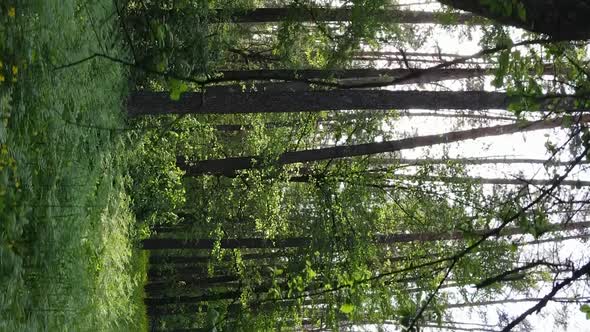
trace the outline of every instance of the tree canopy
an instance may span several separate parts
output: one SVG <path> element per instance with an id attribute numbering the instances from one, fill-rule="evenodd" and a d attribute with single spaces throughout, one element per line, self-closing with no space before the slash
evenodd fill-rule
<path id="1" fill-rule="evenodd" d="M 588 153 L 588 107 L 587 4 L 583 1 L 442 1 L 438 4 L 355 0 L 335 3 L 315 1 L 232 2 L 218 1 L 127 1 L 119 14 L 124 42 L 131 54 L 127 59 L 100 53 L 94 55 L 129 66 L 135 86 L 126 103 L 131 128 L 138 129 L 136 154 L 130 170 L 135 215 L 149 226 L 149 235 L 139 244 L 151 253 L 145 301 L 153 328 L 218 331 L 261 330 L 345 330 L 370 326 L 411 331 L 433 328 L 459 329 L 469 324 L 452 324 L 454 308 L 499 304 L 535 298 L 529 310 L 517 314 L 500 310 L 489 327 L 512 330 L 567 289 L 588 293 L 579 281 L 590 269 L 581 251 L 574 262 L 551 248 L 558 242 L 583 238 L 586 231 L 587 184 L 584 166 Z M 543 157 L 483 158 L 484 147 L 469 147 L 472 141 L 503 142 L 536 131 L 546 134 Z M 521 173 L 503 176 L 500 165 L 487 176 L 482 171 L 485 163 L 502 164 L 510 171 L 518 162 L 527 166 Z M 470 54 L 448 44 L 465 41 L 477 46 Z M 403 131 L 409 123 L 419 124 L 415 131 Z M 523 298 L 506 298 L 506 294 L 517 294 Z M 566 302 L 579 303 L 573 294 Z M 498 150 L 508 155 L 510 145 Z M 533 298 L 531 288 L 542 293 Z"/>

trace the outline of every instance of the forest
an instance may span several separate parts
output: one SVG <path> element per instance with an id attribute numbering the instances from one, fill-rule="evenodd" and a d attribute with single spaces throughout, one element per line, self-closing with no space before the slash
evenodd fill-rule
<path id="1" fill-rule="evenodd" d="M 0 331 L 146 331 L 171 332 L 272 331 L 589 331 L 590 322 L 590 172 L 590 54 L 590 0 L 5 0 L 0 2 Z"/>

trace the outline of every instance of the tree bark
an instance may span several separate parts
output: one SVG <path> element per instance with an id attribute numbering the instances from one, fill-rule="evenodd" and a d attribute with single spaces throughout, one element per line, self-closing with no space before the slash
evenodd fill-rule
<path id="1" fill-rule="evenodd" d="M 200 302 L 216 301 L 220 300 L 237 298 L 241 295 L 241 291 L 226 291 L 228 292 L 214 293 L 205 295 L 195 296 L 180 296 L 174 297 L 152 298 L 145 298 L 144 301 L 147 306 L 157 306 L 173 304 L 197 303 Z"/>
<path id="2" fill-rule="evenodd" d="M 551 184 L 552 179 L 535 179 L 513 178 L 492 178 L 470 177 L 456 177 L 434 176 L 418 176 L 406 174 L 394 174 L 392 179 L 387 180 L 399 180 L 432 182 L 455 183 L 472 183 L 492 185 L 511 185 L 522 186 L 526 185 L 541 186 Z M 560 182 L 560 186 L 570 186 L 578 188 L 590 186 L 590 181 L 576 180 L 564 180 Z M 314 177 L 313 174 L 308 174 L 304 173 L 290 178 L 290 182 L 299 182 L 303 183 L 311 181 Z M 379 186 L 383 188 L 397 188 L 396 184 L 370 184 L 373 186 Z M 391 169 L 370 169 L 364 172 L 367 173 L 387 172 Z"/>
<path id="3" fill-rule="evenodd" d="M 512 298 L 500 300 L 493 300 L 472 302 L 460 303 L 448 304 L 445 308 L 460 308 L 480 306 L 500 305 L 504 305 L 510 303 L 535 302 L 541 301 L 544 298 L 533 297 L 535 298 L 522 298 L 514 299 Z M 576 297 L 552 297 L 550 301 L 562 303 L 575 303 L 578 301 L 586 301 L 590 300 L 590 298 L 586 297 L 574 298 Z"/>
<path id="4" fill-rule="evenodd" d="M 247 91 L 240 86 L 218 86 L 207 88 L 205 92 L 188 92 L 183 94 L 178 101 L 171 100 L 167 92 L 142 91 L 133 93 L 127 101 L 128 116 L 179 114 L 224 114 L 306 112 L 337 110 L 379 110 L 402 109 L 420 109 L 437 110 L 441 109 L 474 110 L 505 109 L 511 104 L 523 100 L 518 96 L 509 96 L 505 93 L 478 91 L 401 91 L 357 89 L 314 90 L 306 87 L 303 83 L 290 82 L 258 85 Z M 574 96 L 544 96 L 537 99 L 542 109 L 551 106 L 556 108 L 572 106 Z M 426 75 L 430 70 L 417 71 L 395 80 L 397 83 Z"/>
<path id="5" fill-rule="evenodd" d="M 442 4 L 488 18 L 501 24 L 513 26 L 537 33 L 546 34 L 556 41 L 571 40 L 585 40 L 590 39 L 590 4 L 590 0 L 535 0 L 501 1 L 447 0 L 439 0 Z"/>
<path id="6" fill-rule="evenodd" d="M 456 112 L 452 113 L 432 112 L 424 112 L 404 111 L 397 113 L 392 113 L 392 115 L 398 115 L 402 117 L 437 117 L 444 118 L 467 119 L 498 121 L 517 121 L 516 117 L 508 115 L 493 115 L 470 113 L 466 113 Z M 368 114 L 352 113 L 342 117 L 328 116 L 317 123 L 328 126 L 336 121 L 346 121 L 350 122 L 355 121 L 364 121 L 369 119 Z M 254 126 L 247 124 L 222 124 L 214 126 L 217 131 L 230 132 L 248 130 L 252 130 Z M 285 121 L 283 122 L 271 122 L 265 123 L 265 128 L 270 129 L 293 126 L 301 123 L 297 121 Z"/>
<path id="7" fill-rule="evenodd" d="M 550 166 L 567 166 L 571 163 L 567 161 L 559 161 L 543 159 L 515 158 L 459 158 L 437 159 L 409 159 L 405 158 L 397 159 L 392 158 L 390 159 L 381 159 L 376 161 L 376 163 L 385 165 L 389 164 L 412 165 L 421 165 L 442 164 L 453 163 L 451 164 L 470 165 L 497 164 L 542 164 Z M 579 164 L 587 164 L 589 161 L 583 161 Z"/>
<path id="8" fill-rule="evenodd" d="M 341 22 L 350 21 L 353 17 L 353 8 L 301 8 L 283 7 L 281 8 L 257 8 L 253 10 L 240 13 L 236 13 L 230 14 L 230 20 L 236 23 L 261 23 L 280 22 L 289 20 L 293 22 Z M 384 23 L 428 24 L 442 24 L 441 14 L 433 12 L 419 11 L 379 10 L 377 11 L 371 11 L 370 15 L 375 20 Z M 473 20 L 474 16 L 471 14 L 455 14 L 453 20 L 448 22 L 455 24 L 464 24 Z"/>
<path id="9" fill-rule="evenodd" d="M 537 179 L 503 178 L 458 177 L 440 177 L 434 176 L 424 177 L 420 177 L 409 175 L 395 175 L 403 179 L 418 181 L 421 179 L 426 181 L 450 183 L 470 183 L 470 182 L 483 184 L 500 185 L 530 185 L 541 186 L 550 184 L 552 180 L 548 179 Z M 576 180 L 564 180 L 560 182 L 560 186 L 586 187 L 590 185 L 590 181 Z"/>
<path id="10" fill-rule="evenodd" d="M 498 109 L 506 109 L 513 99 L 502 93 L 477 91 L 461 92 L 407 91 L 371 90 L 332 90 L 284 91 L 279 87 L 283 84 L 277 83 L 272 91 L 249 91 L 243 92 L 241 87 L 234 86 L 212 87 L 207 89 L 205 93 L 195 92 L 188 92 L 183 94 L 178 101 L 171 100 L 167 92 L 154 92 L 144 91 L 133 93 L 128 101 L 127 107 L 129 116 L 177 114 L 226 114 L 259 113 L 302 112 L 333 110 L 378 110 L 401 109 L 468 109 L 475 110 Z"/>
<path id="11" fill-rule="evenodd" d="M 236 248 L 265 248 L 308 247 L 312 242 L 312 237 L 295 237 L 273 240 L 262 238 L 221 239 L 221 248 L 233 249 Z M 374 241 L 378 243 L 383 244 L 436 241 L 449 240 L 458 240 L 464 238 L 464 232 L 458 231 L 453 232 L 441 233 L 440 232 L 434 233 L 430 232 L 407 234 L 402 233 L 398 234 L 378 235 L 374 235 Z M 166 249 L 205 249 L 212 250 L 216 240 L 210 239 L 188 239 L 156 238 L 142 240 L 143 249 L 153 250 Z M 557 224 L 555 231 L 560 231 L 580 229 L 590 227 L 590 222 L 576 222 L 578 223 Z M 520 227 L 508 227 L 503 230 L 500 235 L 505 236 L 520 234 L 524 232 Z M 485 235 L 489 230 L 480 230 L 475 232 L 475 235 Z"/>
<path id="12" fill-rule="evenodd" d="M 210 80 L 214 82 L 240 81 L 259 80 L 301 80 L 334 79 L 382 78 L 397 78 L 405 76 L 413 71 L 409 69 L 398 68 L 394 69 L 380 69 L 368 68 L 366 69 L 351 69 L 331 70 L 309 69 L 294 70 L 288 69 L 260 70 L 245 70 L 223 71 L 219 72 L 220 77 Z M 405 84 L 423 84 L 446 80 L 451 80 L 484 76 L 490 73 L 491 69 L 475 68 L 451 68 L 449 69 L 439 69 L 430 71 L 421 76 L 402 82 Z M 355 83 L 349 83 L 353 86 Z"/>
<path id="13" fill-rule="evenodd" d="M 422 136 L 397 140 L 346 146 L 340 146 L 289 152 L 282 153 L 274 164 L 282 165 L 351 157 L 376 154 L 388 152 L 393 152 L 421 147 L 467 140 L 484 137 L 504 135 L 514 133 L 559 127 L 563 122 L 563 118 L 558 118 L 545 121 L 526 122 L 488 127 L 439 134 Z M 263 159 L 258 156 L 249 156 L 191 162 L 178 158 L 177 163 L 178 167 L 185 171 L 187 176 L 197 176 L 205 174 L 232 176 L 239 170 L 252 169 L 258 166 Z M 589 116 L 583 116 L 582 121 L 587 122 L 590 118 Z"/>
<path id="14" fill-rule="evenodd" d="M 215 261 L 216 259 L 208 255 L 204 255 L 200 256 L 196 255 L 186 256 L 180 256 L 176 255 L 170 256 L 154 255 L 150 255 L 149 260 L 151 264 L 194 264 L 207 263 L 211 261 Z M 285 254 L 279 252 L 266 252 L 268 253 L 263 253 L 241 254 L 241 260 L 253 260 L 270 258 L 281 257 Z M 222 261 L 232 261 L 234 258 L 230 256 L 224 256 Z"/>
<path id="15" fill-rule="evenodd" d="M 206 288 L 212 286 L 212 285 L 223 284 L 239 281 L 239 276 L 233 275 L 223 275 L 212 277 L 196 277 L 192 275 L 188 275 L 168 281 L 149 281 L 145 286 L 145 290 L 148 292 L 156 292 L 165 289 L 169 289 L 171 284 L 175 282 L 180 280 L 186 282 L 188 286 L 193 287 Z"/>

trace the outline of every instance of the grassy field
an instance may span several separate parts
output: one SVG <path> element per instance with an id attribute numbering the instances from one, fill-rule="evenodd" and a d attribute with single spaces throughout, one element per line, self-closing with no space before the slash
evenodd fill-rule
<path id="1" fill-rule="evenodd" d="M 111 0 L 42 0 L 24 1 L 8 0 L 0 4 L 0 331 L 137 331 L 148 330 L 142 293 L 147 258 L 134 248 L 138 233 L 125 191 L 129 183 L 126 168 L 130 147 L 129 131 L 121 130 L 125 125 L 122 103 L 127 90 L 126 69 L 105 60 L 95 59 L 62 69 L 55 68 L 97 52 L 106 52 L 115 56 L 121 55 L 116 38 L 117 15 Z"/>

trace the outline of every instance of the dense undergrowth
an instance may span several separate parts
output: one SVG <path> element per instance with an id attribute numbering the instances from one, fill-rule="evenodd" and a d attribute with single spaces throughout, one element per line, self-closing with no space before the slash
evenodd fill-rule
<path id="1" fill-rule="evenodd" d="M 122 102 L 127 90 L 127 74 L 125 68 L 103 59 L 93 59 L 68 67 L 56 69 L 62 65 L 84 58 L 97 51 L 117 55 L 124 52 L 118 48 L 117 17 L 113 2 L 101 0 L 38 0 L 26 2 L 9 1 L 0 3 L 0 317 L 0 331 L 107 331 L 111 330 L 132 331 L 147 329 L 142 293 L 147 259 L 136 247 L 133 239 L 138 239 L 138 231 L 126 191 L 129 182 L 126 172 L 130 147 L 129 132 L 125 130 Z"/>

